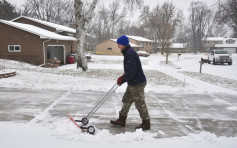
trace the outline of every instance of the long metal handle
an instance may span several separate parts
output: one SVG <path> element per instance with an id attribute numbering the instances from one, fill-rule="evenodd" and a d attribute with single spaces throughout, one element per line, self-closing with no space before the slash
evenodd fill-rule
<path id="1" fill-rule="evenodd" d="M 116 83 L 105 95 L 98 103 L 91 111 L 86 117 L 87 118 L 88 118 L 97 111 L 100 107 L 107 99 L 118 87 L 118 86 Z"/>

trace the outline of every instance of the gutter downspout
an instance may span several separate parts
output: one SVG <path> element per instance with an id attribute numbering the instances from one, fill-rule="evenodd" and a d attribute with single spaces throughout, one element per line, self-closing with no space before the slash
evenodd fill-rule
<path id="1" fill-rule="evenodd" d="M 43 41 L 43 51 L 44 63 L 41 65 L 45 65 L 46 61 L 44 60 L 46 60 L 45 53 L 45 43 L 51 40 L 50 38 L 49 40 Z"/>

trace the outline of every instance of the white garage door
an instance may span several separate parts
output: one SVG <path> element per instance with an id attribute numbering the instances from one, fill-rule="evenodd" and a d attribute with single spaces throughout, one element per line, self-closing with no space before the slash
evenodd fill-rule
<path id="1" fill-rule="evenodd" d="M 226 50 L 230 53 L 237 53 L 236 48 L 224 48 L 224 50 Z"/>

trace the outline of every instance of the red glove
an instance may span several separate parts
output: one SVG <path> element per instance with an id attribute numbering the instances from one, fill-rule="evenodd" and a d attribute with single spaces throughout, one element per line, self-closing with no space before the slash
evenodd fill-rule
<path id="1" fill-rule="evenodd" d="M 122 84 L 122 80 L 124 76 L 123 74 L 122 76 L 117 79 L 117 85 L 121 86 Z"/>

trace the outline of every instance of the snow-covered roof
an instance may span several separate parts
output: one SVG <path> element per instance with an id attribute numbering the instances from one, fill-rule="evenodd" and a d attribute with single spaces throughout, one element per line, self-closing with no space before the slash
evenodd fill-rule
<path id="1" fill-rule="evenodd" d="M 224 39 L 224 37 L 207 37 L 206 41 L 223 41 Z"/>
<path id="2" fill-rule="evenodd" d="M 129 43 L 131 47 L 142 47 L 142 46 L 134 44 L 130 42 L 131 43 Z M 117 42 L 117 39 L 109 39 L 115 42 Z"/>
<path id="3" fill-rule="evenodd" d="M 76 41 L 76 38 L 71 37 L 67 36 L 60 35 L 56 33 L 40 28 L 32 25 L 20 23 L 9 21 L 1 20 L 0 18 L 0 22 L 13 27 L 29 32 L 36 35 L 40 36 L 41 39 L 46 39 L 63 40 L 67 40 L 74 41 L 72 40 Z"/>
<path id="4" fill-rule="evenodd" d="M 17 20 L 21 18 L 23 18 L 36 22 L 50 27 L 54 28 L 58 31 L 63 31 L 71 33 L 76 33 L 76 30 L 72 28 L 65 26 L 49 22 L 40 20 L 34 18 L 23 16 L 19 16 L 21 17 L 18 17 L 12 20 L 13 21 Z"/>
<path id="5" fill-rule="evenodd" d="M 139 36 L 134 36 L 126 35 L 127 37 L 133 39 L 137 41 L 149 42 L 153 42 L 153 41 L 143 37 Z"/>
<path id="6" fill-rule="evenodd" d="M 174 44 L 170 45 L 170 48 L 186 48 L 187 44 L 188 43 L 172 43 Z"/>
<path id="7" fill-rule="evenodd" d="M 223 47 L 230 48 L 237 48 L 237 44 L 216 44 L 215 47 L 222 47 L 225 48 Z"/>

